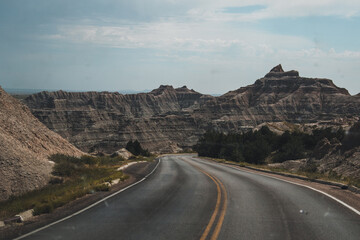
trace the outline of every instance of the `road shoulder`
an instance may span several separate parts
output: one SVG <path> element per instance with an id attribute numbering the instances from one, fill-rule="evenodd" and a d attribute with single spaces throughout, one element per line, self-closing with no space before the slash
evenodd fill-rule
<path id="1" fill-rule="evenodd" d="M 274 173 L 265 172 L 247 168 L 231 164 L 223 163 L 219 163 L 210 159 L 198 158 L 202 160 L 214 162 L 225 166 L 230 167 L 236 168 L 242 171 L 249 172 L 256 174 L 270 177 L 275 178 L 286 181 L 307 186 L 318 190 L 328 194 L 336 198 L 359 211 L 360 211 L 360 194 L 351 191 L 346 189 L 342 189 L 341 187 L 314 182 L 310 180 L 304 180 L 287 176 L 280 175 L 274 172 Z"/>
<path id="2" fill-rule="evenodd" d="M 130 177 L 124 181 L 112 186 L 110 191 L 104 192 L 97 192 L 93 194 L 88 194 L 54 210 L 52 213 L 35 216 L 28 220 L 23 223 L 15 224 L 7 226 L 0 228 L 0 239 L 12 239 L 29 232 L 47 225 L 79 211 L 85 208 L 90 205 L 95 203 L 112 194 L 133 184 L 142 179 L 147 175 L 152 172 L 156 165 L 158 161 L 151 162 L 144 162 L 132 165 L 122 171 Z"/>

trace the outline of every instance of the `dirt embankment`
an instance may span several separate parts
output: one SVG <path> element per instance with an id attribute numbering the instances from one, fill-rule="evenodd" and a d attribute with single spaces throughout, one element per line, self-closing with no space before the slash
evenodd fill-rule
<path id="1" fill-rule="evenodd" d="M 0 180 L 0 201 L 5 200 L 11 196 L 25 193 L 25 192 L 39 188 L 47 184 L 50 178 L 53 164 L 47 160 L 50 155 L 58 153 L 73 156 L 80 156 L 85 154 L 56 133 L 50 130 L 36 118 L 33 116 L 28 107 L 9 95 L 0 86 Z"/>

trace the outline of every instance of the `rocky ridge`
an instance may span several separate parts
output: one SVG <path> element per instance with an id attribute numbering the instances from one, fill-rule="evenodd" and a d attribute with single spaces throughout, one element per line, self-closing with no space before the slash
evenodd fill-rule
<path id="1" fill-rule="evenodd" d="M 50 179 L 53 163 L 48 161 L 48 156 L 52 154 L 59 153 L 70 155 L 79 156 L 85 154 L 72 145 L 66 140 L 59 135 L 51 131 L 36 118 L 32 114 L 26 105 L 23 104 L 9 95 L 0 87 L 0 180 L 0 201 L 8 198 L 9 196 L 21 194 L 41 187 L 47 184 Z"/>
<path id="2" fill-rule="evenodd" d="M 122 95 L 118 93 L 104 92 L 66 92 L 62 91 L 52 92 L 43 92 L 29 96 L 25 101 L 35 116 L 52 130 L 60 134 L 81 149 L 90 152 L 102 150 L 109 153 L 113 152 L 126 145 L 127 141 L 138 139 L 144 147 L 154 150 L 171 151 L 172 146 L 188 138 L 192 144 L 197 138 L 196 133 L 199 133 L 196 120 L 190 115 L 212 96 L 198 93 L 185 87 L 175 89 L 171 86 L 160 86 L 159 88 L 147 93 Z"/>
<path id="3" fill-rule="evenodd" d="M 273 163 L 268 165 L 272 167 L 285 169 L 291 172 L 296 173 L 299 171 L 305 171 L 318 172 L 330 176 L 334 176 L 340 179 L 346 179 L 346 178 L 355 180 L 360 182 L 360 147 L 356 147 L 345 151 L 340 150 L 342 145 L 336 138 L 329 140 L 326 138 L 319 142 L 314 151 L 312 156 L 308 158 L 297 160 L 289 160 L 282 163 Z"/>
<path id="4" fill-rule="evenodd" d="M 215 97 L 199 93 L 186 87 L 176 88 L 169 86 L 162 86 L 148 93 L 132 94 L 124 95 L 114 92 L 43 92 L 29 96 L 24 101 L 29 107 L 34 115 L 49 128 L 67 139 L 76 146 L 85 151 L 99 151 L 112 152 L 126 145 L 126 141 L 137 139 L 148 150 L 164 152 L 177 151 L 195 144 L 199 136 L 209 129 L 214 129 L 225 132 L 238 131 L 246 131 L 264 123 L 273 123 L 286 122 L 303 125 L 335 125 L 350 124 L 360 118 L 360 98 L 356 96 L 351 96 L 346 89 L 337 87 L 330 79 L 309 78 L 301 77 L 297 71 L 285 71 L 278 65 L 262 78 L 257 80 L 254 84 L 231 91 L 219 97 Z"/>

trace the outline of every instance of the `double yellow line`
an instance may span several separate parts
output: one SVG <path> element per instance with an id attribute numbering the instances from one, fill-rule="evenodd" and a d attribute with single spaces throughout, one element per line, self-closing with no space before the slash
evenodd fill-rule
<path id="1" fill-rule="evenodd" d="M 226 213 L 227 205 L 227 193 L 225 188 L 223 184 L 219 179 L 214 176 L 211 175 L 200 168 L 189 162 L 187 162 L 191 165 L 207 176 L 216 184 L 217 190 L 217 199 L 215 208 L 213 213 L 200 239 L 200 240 L 204 240 L 208 238 L 208 235 L 210 240 L 215 240 L 218 238 L 224 219 Z M 213 228 L 214 224 L 216 219 L 217 219 L 217 223 L 215 224 L 215 228 Z M 213 229 L 211 237 L 209 235 L 209 232 L 210 233 L 212 229 Z"/>

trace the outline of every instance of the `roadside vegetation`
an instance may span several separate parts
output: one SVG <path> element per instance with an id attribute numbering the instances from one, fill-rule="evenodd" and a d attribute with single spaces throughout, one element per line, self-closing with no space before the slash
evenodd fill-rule
<path id="1" fill-rule="evenodd" d="M 315 148 L 324 138 L 341 143 L 341 154 L 348 150 L 360 146 L 360 123 L 355 123 L 347 133 L 342 128 L 336 129 L 329 128 L 321 129 L 314 129 L 311 134 L 298 131 L 291 132 L 287 131 L 280 135 L 275 134 L 265 126 L 257 131 L 251 131 L 244 133 L 232 133 L 226 134 L 214 131 L 208 131 L 202 136 L 194 147 L 199 156 L 212 158 L 245 166 L 249 166 L 257 168 L 261 168 L 277 172 L 289 172 L 281 168 L 276 168 L 266 165 L 270 163 L 281 163 L 288 160 L 294 160 L 307 158 L 310 159 L 313 157 Z M 336 172 L 331 171 L 327 173 L 318 173 L 316 164 L 311 164 L 312 161 L 308 161 L 305 168 L 302 168 L 297 171 L 291 173 L 308 177 L 310 179 L 321 179 L 340 182 L 360 187 L 360 180 L 337 175 Z"/>
<path id="2" fill-rule="evenodd" d="M 12 197 L 6 201 L 0 203 L 0 219 L 7 218 L 26 210 L 33 209 L 35 215 L 52 212 L 53 210 L 87 194 L 91 194 L 100 191 L 109 191 L 111 182 L 115 180 L 124 181 L 128 176 L 124 175 L 122 171 L 116 171 L 119 167 L 129 162 L 118 156 L 114 157 L 102 156 L 103 157 L 83 156 L 79 158 L 57 154 L 51 156 L 49 160 L 55 163 L 53 170 L 53 176 L 47 186 L 41 189 L 29 192 L 23 195 Z M 151 160 L 154 158 L 149 158 L 142 156 L 131 159 L 131 161 L 136 161 Z"/>
<path id="3" fill-rule="evenodd" d="M 143 149 L 140 143 L 136 139 L 135 141 L 129 140 L 125 148 L 134 155 L 137 156 L 141 155 L 142 156 L 149 157 L 151 156 L 150 152 L 146 149 Z"/>
<path id="4" fill-rule="evenodd" d="M 258 131 L 249 131 L 245 133 L 232 133 L 226 134 L 208 130 L 193 148 L 198 152 L 199 156 L 203 156 L 215 158 L 221 158 L 236 162 L 244 162 L 254 164 L 261 164 L 265 163 L 265 160 L 270 157 L 269 162 L 274 162 L 278 163 L 288 160 L 300 159 L 310 155 L 319 141 L 326 137 L 326 138 L 331 139 L 336 138 L 341 142 L 344 138 L 345 133 L 343 129 L 334 130 L 330 128 L 313 130 L 311 135 L 309 134 L 297 131 L 292 132 L 286 131 L 282 135 L 278 135 L 270 131 L 268 127 L 264 126 Z"/>
<path id="5" fill-rule="evenodd" d="M 238 166 L 252 169 L 265 170 L 272 172 L 288 174 L 296 176 L 300 176 L 308 178 L 310 180 L 318 179 L 328 181 L 336 182 L 341 183 L 347 185 L 351 185 L 360 188 L 360 180 L 348 177 L 345 177 L 337 174 L 337 173 L 331 170 L 329 174 L 325 174 L 314 171 L 311 168 L 310 170 L 306 169 L 302 169 L 298 171 L 294 172 L 290 172 L 283 168 L 279 168 L 270 166 L 266 164 L 255 164 L 244 162 L 237 162 L 219 158 L 203 157 L 200 158 L 211 160 L 220 163 L 225 163 Z"/>

